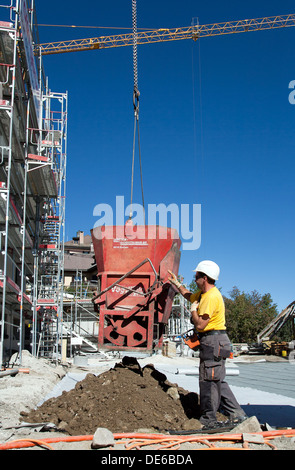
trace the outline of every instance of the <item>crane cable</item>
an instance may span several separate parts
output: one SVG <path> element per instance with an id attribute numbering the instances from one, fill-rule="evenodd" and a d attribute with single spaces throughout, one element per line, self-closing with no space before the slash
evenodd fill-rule
<path id="1" fill-rule="evenodd" d="M 134 130 L 133 143 L 132 164 L 131 187 L 131 193 L 130 212 L 129 219 L 131 219 L 133 214 L 132 208 L 133 198 L 134 171 L 135 150 L 136 138 L 136 128 L 137 130 L 138 143 L 139 159 L 140 168 L 141 186 L 142 198 L 143 212 L 144 226 L 145 224 L 145 208 L 144 203 L 143 180 L 142 172 L 141 153 L 140 141 L 139 122 L 139 97 L 140 95 L 138 87 L 138 72 L 137 49 L 137 9 L 136 0 L 132 0 L 132 14 L 133 36 L 133 67 L 134 81 L 133 96 L 134 118 Z"/>

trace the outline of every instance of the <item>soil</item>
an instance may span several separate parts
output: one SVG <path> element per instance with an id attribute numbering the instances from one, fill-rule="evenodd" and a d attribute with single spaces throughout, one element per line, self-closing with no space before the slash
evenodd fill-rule
<path id="1" fill-rule="evenodd" d="M 62 431 L 70 435 L 78 435 L 93 434 L 98 427 L 104 427 L 115 433 L 120 432 L 133 432 L 147 430 L 162 432 L 169 430 L 195 430 L 200 429 L 201 425 L 199 421 L 199 396 L 195 393 L 189 392 L 168 381 L 165 375 L 155 369 L 150 363 L 142 368 L 135 358 L 124 357 L 121 362 L 116 364 L 113 368 L 97 376 L 90 373 L 71 390 L 55 398 L 50 398 L 35 410 L 21 413 L 23 420 L 30 423 L 49 422 L 53 423 Z M 221 414 L 218 419 L 223 419 Z"/>

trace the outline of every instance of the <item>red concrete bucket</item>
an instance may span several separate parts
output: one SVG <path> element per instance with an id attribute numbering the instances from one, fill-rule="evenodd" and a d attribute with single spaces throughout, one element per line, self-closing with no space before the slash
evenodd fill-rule
<path id="1" fill-rule="evenodd" d="M 176 230 L 159 226 L 135 226 L 128 223 L 124 226 L 101 226 L 94 228 L 91 232 L 98 273 L 100 292 L 95 293 L 93 300 L 99 312 L 99 329 L 98 344 L 100 349 L 151 351 L 162 347 L 164 328 L 170 316 L 175 289 L 167 280 L 169 276 L 168 269 L 177 275 L 180 261 L 180 248 L 181 242 Z"/>

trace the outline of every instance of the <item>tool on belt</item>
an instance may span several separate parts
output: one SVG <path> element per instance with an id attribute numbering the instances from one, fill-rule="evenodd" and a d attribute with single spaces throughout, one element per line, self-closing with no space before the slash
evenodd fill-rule
<path id="1" fill-rule="evenodd" d="M 200 345 L 199 336 L 195 330 L 193 329 L 191 329 L 180 335 L 181 336 L 187 346 L 188 345 L 190 349 L 196 350 L 198 349 Z"/>

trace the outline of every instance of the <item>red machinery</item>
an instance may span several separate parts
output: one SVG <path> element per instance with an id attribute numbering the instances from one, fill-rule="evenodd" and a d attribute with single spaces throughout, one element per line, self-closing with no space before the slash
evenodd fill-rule
<path id="1" fill-rule="evenodd" d="M 151 351 L 162 346 L 164 327 L 170 315 L 175 291 L 173 287 L 167 280 L 169 276 L 168 269 L 177 275 L 180 258 L 180 248 L 181 242 L 176 230 L 169 228 L 157 226 L 133 226 L 128 223 L 124 226 L 102 226 L 94 228 L 91 232 L 100 283 L 100 292 L 94 294 L 93 301 L 99 312 L 99 331 L 98 342 L 100 349 Z"/>

